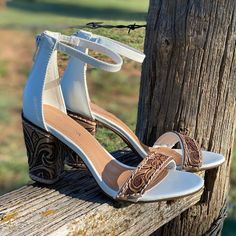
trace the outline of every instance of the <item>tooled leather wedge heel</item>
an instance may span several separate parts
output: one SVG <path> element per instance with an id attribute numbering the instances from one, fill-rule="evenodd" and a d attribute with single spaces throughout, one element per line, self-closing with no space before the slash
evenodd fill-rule
<path id="1" fill-rule="evenodd" d="M 63 176 L 64 170 L 64 161 L 65 157 L 69 155 L 69 149 L 59 140 L 49 133 L 35 126 L 31 123 L 26 120 L 27 119 L 22 118 L 22 122 L 24 138 L 28 158 L 29 174 L 32 180 L 43 183 L 48 184 L 52 184 L 59 180 Z M 69 159 L 74 160 L 70 156 Z M 75 162 L 79 160 L 74 159 Z"/>

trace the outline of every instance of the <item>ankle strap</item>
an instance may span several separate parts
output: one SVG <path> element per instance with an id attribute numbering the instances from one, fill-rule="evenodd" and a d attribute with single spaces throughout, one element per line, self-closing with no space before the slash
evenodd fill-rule
<path id="1" fill-rule="evenodd" d="M 43 34 L 45 34 L 51 37 L 57 41 L 56 47 L 59 51 L 63 52 L 80 60 L 97 68 L 107 71 L 112 72 L 116 72 L 120 70 L 123 63 L 123 61 L 119 54 L 116 53 L 112 51 L 108 48 L 102 45 L 95 42 L 92 42 L 82 38 L 79 38 L 75 36 L 69 36 L 63 35 L 59 33 L 47 31 L 46 30 Z M 83 45 L 84 48 L 88 48 L 101 53 L 111 58 L 115 63 L 116 64 L 109 63 L 95 58 L 71 46 L 67 45 L 68 44 L 75 46 L 82 45 Z M 37 48 L 39 45 L 40 39 L 42 36 L 43 35 L 41 34 L 36 37 Z"/>
<path id="2" fill-rule="evenodd" d="M 106 37 L 93 34 L 91 32 L 83 31 L 85 30 L 80 30 L 74 34 L 75 36 L 80 38 L 81 40 L 89 37 L 89 41 L 96 43 L 97 43 L 106 47 L 117 53 L 130 59 L 138 62 L 142 63 L 145 57 L 145 54 L 144 54 L 138 50 L 122 43 Z"/>

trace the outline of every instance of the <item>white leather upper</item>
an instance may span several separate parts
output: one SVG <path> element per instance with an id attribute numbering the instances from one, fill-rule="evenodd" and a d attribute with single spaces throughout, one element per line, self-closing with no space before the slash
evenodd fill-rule
<path id="1" fill-rule="evenodd" d="M 23 116 L 33 123 L 42 128 L 47 130 L 43 114 L 43 102 L 56 107 L 60 110 L 65 111 L 65 106 L 63 102 L 62 95 L 60 88 L 56 81 L 58 79 L 57 64 L 55 63 L 56 55 L 56 49 L 58 35 L 56 33 L 54 36 L 55 38 L 49 36 L 44 32 L 41 37 L 40 42 L 33 66 L 24 90 L 23 99 Z M 50 83 L 54 84 L 53 86 L 49 86 Z"/>
<path id="2" fill-rule="evenodd" d="M 115 52 L 116 52 L 121 55 L 137 62 L 142 63 L 145 57 L 145 54 L 144 54 L 138 50 L 127 45 L 109 38 L 91 33 L 83 30 L 78 31 L 80 32 L 75 33 L 75 36 L 82 37 L 86 35 L 90 35 L 90 39 L 88 39 L 92 42 L 95 42 L 107 47 L 108 48 Z"/>
<path id="3" fill-rule="evenodd" d="M 90 105 L 90 99 L 87 84 L 86 77 L 87 67 L 86 63 L 75 58 L 70 58 L 69 62 L 61 82 L 62 89 L 65 100 L 66 108 L 69 110 L 87 117 L 91 119 L 95 119 L 95 117 L 91 110 Z M 74 35 L 80 39 L 85 39 L 89 40 L 92 44 L 97 45 L 101 45 L 109 49 L 118 54 L 139 62 L 143 62 L 145 55 L 141 52 L 137 50 L 126 45 L 111 39 L 101 36 L 96 35 L 86 31 L 81 30 Z M 82 40 L 77 47 L 82 53 L 88 54 L 87 44 L 86 46 Z M 97 48 L 90 48 L 97 51 Z"/>
<path id="4" fill-rule="evenodd" d="M 66 69 L 62 78 L 61 83 L 63 93 L 67 109 L 88 117 L 92 118 L 93 119 L 94 118 L 91 111 L 90 104 L 90 100 L 88 91 L 86 78 L 87 64 L 75 58 L 70 58 Z M 88 54 L 88 50 L 89 49 L 78 46 L 77 45 L 77 49 L 84 53 Z M 90 35 L 84 35 L 84 38 L 89 40 L 90 39 Z"/>
<path id="5" fill-rule="evenodd" d="M 67 36 L 52 32 L 46 31 L 37 37 L 38 47 L 33 66 L 25 87 L 23 97 L 23 113 L 24 117 L 36 125 L 46 130 L 48 129 L 45 123 L 43 112 L 43 104 L 52 105 L 66 114 L 66 109 L 60 83 L 57 62 L 57 51 L 63 52 L 69 55 L 76 60 L 90 64 L 95 67 L 110 71 L 119 71 L 123 62 L 121 57 L 107 48 L 97 44 L 92 43 L 84 39 L 80 39 L 74 36 Z M 93 49 L 103 53 L 111 58 L 116 63 L 109 63 L 102 61 L 90 56 L 83 52 L 69 45 L 77 46 L 80 42 L 84 47 Z"/>

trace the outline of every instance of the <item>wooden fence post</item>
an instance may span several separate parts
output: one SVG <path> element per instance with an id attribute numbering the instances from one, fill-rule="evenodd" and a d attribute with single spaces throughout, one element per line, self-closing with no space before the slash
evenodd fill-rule
<path id="1" fill-rule="evenodd" d="M 147 144 L 152 145 L 157 137 L 167 130 L 185 131 L 199 142 L 204 149 L 222 153 L 226 158 L 225 164 L 219 168 L 207 171 L 205 175 L 205 190 L 200 203 L 186 211 L 159 230 L 157 235 L 189 235 L 193 236 L 200 235 L 217 235 L 221 233 L 222 223 L 221 218 L 224 213 L 222 208 L 227 201 L 229 186 L 229 174 L 235 124 L 236 108 L 235 104 L 236 94 L 236 5 L 235 0 L 202 0 L 198 1 L 192 0 L 150 0 L 145 41 L 145 52 L 147 56 L 143 65 L 138 112 L 137 135 Z"/>

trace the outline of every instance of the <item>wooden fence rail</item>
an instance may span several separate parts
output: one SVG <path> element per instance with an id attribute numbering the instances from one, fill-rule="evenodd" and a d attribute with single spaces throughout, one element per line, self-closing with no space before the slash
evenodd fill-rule
<path id="1" fill-rule="evenodd" d="M 63 179 L 51 186 L 44 185 L 35 183 L 31 183 L 16 190 L 6 194 L 0 197 L 0 236 L 35 235 L 56 235 L 54 236 L 63 235 L 149 235 L 190 207 L 198 203 L 202 194 L 202 190 L 193 195 L 179 199 L 178 200 L 136 204 L 124 202 L 117 202 L 112 200 L 103 194 L 93 178 L 82 165 L 78 170 L 71 169 L 67 170 Z M 135 165 L 140 161 L 134 154 L 126 150 L 114 152 L 115 156 L 125 163 Z"/>

